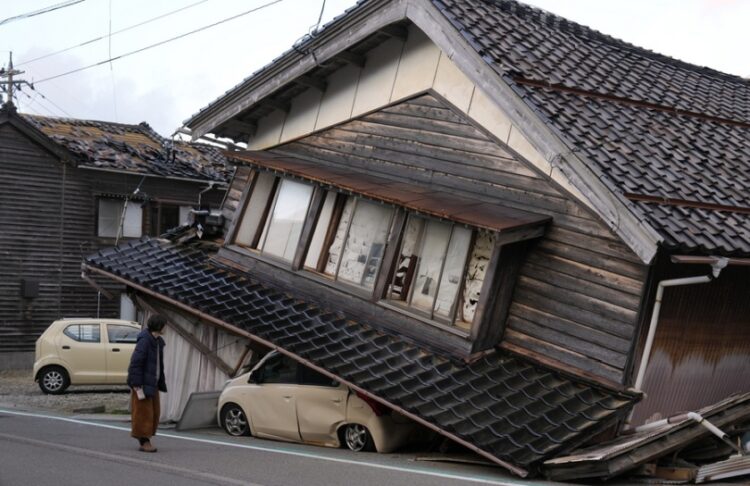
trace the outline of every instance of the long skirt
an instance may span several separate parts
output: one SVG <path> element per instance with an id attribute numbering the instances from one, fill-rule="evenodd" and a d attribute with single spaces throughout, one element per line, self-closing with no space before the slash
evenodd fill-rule
<path id="1" fill-rule="evenodd" d="M 135 438 L 149 438 L 156 435 L 160 414 L 160 409 L 159 392 L 157 391 L 153 397 L 148 397 L 139 401 L 135 392 L 131 390 L 131 436 Z"/>

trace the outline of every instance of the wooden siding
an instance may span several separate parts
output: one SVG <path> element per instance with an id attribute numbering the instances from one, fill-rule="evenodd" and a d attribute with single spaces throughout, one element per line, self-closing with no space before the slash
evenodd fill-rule
<path id="1" fill-rule="evenodd" d="M 534 245 L 521 270 L 506 326 L 504 339 L 512 344 L 613 381 L 622 382 L 648 268 L 584 205 L 562 191 L 546 177 L 507 148 L 471 124 L 463 114 L 435 96 L 423 95 L 278 147 L 271 151 L 317 161 L 322 164 L 351 167 L 398 180 L 409 180 L 442 190 L 449 190 L 503 205 L 550 215 L 555 219 L 545 237 Z"/>
<path id="2" fill-rule="evenodd" d="M 96 291 L 80 277 L 83 256 L 113 244 L 115 240 L 96 237 L 97 196 L 101 194 L 130 194 L 138 185 L 142 177 L 81 169 L 64 164 L 10 125 L 4 123 L 0 128 L 0 179 L 4 187 L 0 191 L 0 319 L 0 351 L 32 351 L 37 338 L 52 321 L 62 317 L 93 316 L 112 317 L 119 317 L 119 293 L 124 289 L 107 281 L 99 282 L 115 295 L 115 300 L 99 299 Z M 145 177 L 139 193 L 154 199 L 160 197 L 174 201 L 197 202 L 197 192 L 203 188 L 200 184 Z M 31 299 L 21 299 L 21 283 L 23 279 L 39 281 L 39 296 Z M 202 199 L 217 208 L 223 196 L 223 191 L 208 191 Z M 144 210 L 144 231 L 148 232 L 149 213 Z"/>

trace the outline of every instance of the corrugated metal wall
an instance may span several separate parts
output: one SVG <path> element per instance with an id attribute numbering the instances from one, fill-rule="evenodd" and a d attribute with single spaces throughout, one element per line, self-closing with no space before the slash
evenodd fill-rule
<path id="1" fill-rule="evenodd" d="M 651 358 L 642 387 L 648 396 L 634 409 L 633 424 L 637 425 L 649 419 L 663 418 L 682 411 L 694 410 L 716 402 L 734 393 L 750 391 L 750 286 L 750 269 L 742 267 L 727 267 L 716 281 L 710 283 L 665 289 L 662 307 Z M 660 279 L 709 273 L 708 266 L 684 266 L 677 273 L 661 274 Z"/>
<path id="2" fill-rule="evenodd" d="M 139 176 L 106 173 L 74 168 L 65 165 L 10 125 L 0 125 L 0 274 L 0 351 L 31 351 L 38 336 L 52 321 L 61 317 L 96 316 L 99 307 L 101 317 L 118 317 L 120 300 L 99 299 L 96 291 L 80 278 L 80 267 L 83 256 L 114 243 L 96 237 L 96 195 L 101 194 L 130 194 L 142 180 Z M 197 202 L 197 192 L 203 188 L 202 184 L 146 178 L 139 193 L 154 198 L 158 196 L 175 200 Z M 39 296 L 32 298 L 21 298 L 21 283 L 23 279 L 39 281 Z M 214 190 L 204 194 L 203 201 L 218 207 L 224 192 Z M 122 289 L 105 282 L 106 287 L 118 294 Z M 145 222 L 150 221 L 146 213 Z"/>

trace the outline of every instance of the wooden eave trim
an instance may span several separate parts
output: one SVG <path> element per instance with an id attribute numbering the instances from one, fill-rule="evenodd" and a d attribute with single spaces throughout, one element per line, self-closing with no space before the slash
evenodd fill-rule
<path id="1" fill-rule="evenodd" d="M 358 11 L 346 16 L 327 28 L 308 44 L 289 51 L 280 58 L 183 123 L 192 130 L 192 137 L 194 141 L 278 90 L 327 61 L 389 25 L 406 19 L 407 0 L 385 0 L 368 2 Z"/>
<path id="2" fill-rule="evenodd" d="M 63 162 L 78 166 L 78 159 L 74 154 L 55 142 L 43 132 L 24 119 L 21 115 L 14 111 L 9 112 L 7 111 L 0 115 L 0 124 L 7 123 L 14 127 L 51 154 L 59 159 Z"/>
<path id="3" fill-rule="evenodd" d="M 564 143 L 564 139 L 551 129 L 541 118 L 479 54 L 456 30 L 454 26 L 427 0 L 416 0 L 408 5 L 406 17 L 425 33 L 461 70 L 474 84 L 485 92 L 509 117 L 514 125 L 522 127 L 523 133 L 536 150 L 574 186 L 587 196 L 598 217 L 625 242 L 644 264 L 651 263 L 663 238 L 654 228 L 639 219 L 632 209 L 632 203 L 623 196 L 610 190 L 583 159 Z"/>
<path id="4" fill-rule="evenodd" d="M 171 298 L 135 283 L 123 277 L 84 263 L 81 268 L 84 273 L 93 272 L 125 285 L 154 298 L 194 315 L 202 320 L 267 347 L 293 359 L 298 362 L 330 378 L 340 382 L 352 389 L 388 407 L 394 409 L 401 414 L 430 429 L 452 440 L 512 472 L 521 478 L 528 477 L 529 471 L 505 461 L 479 448 L 473 444 L 452 433 L 447 431 L 408 411 L 334 374 L 303 358 L 280 347 L 273 343 L 226 322 Z"/>

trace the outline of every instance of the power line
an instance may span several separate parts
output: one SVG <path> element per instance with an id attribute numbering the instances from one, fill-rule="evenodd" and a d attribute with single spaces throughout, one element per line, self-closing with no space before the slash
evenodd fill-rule
<path id="1" fill-rule="evenodd" d="M 10 22 L 44 14 L 50 12 L 67 7 L 80 3 L 86 0 L 68 0 L 68 1 L 46 7 L 35 11 L 29 12 L 4 19 L 0 21 L 0 26 Z"/>
<path id="2" fill-rule="evenodd" d="M 191 8 L 203 3 L 205 3 L 210 0 L 201 0 L 175 10 L 170 11 L 160 15 L 135 24 L 99 37 L 88 40 L 76 45 L 61 49 L 57 51 L 43 55 L 21 63 L 18 66 L 32 63 L 50 57 L 81 47 L 100 41 L 106 38 L 112 39 L 111 37 L 128 31 L 167 17 Z"/>
<path id="3" fill-rule="evenodd" d="M 216 22 L 182 34 L 130 52 L 79 68 L 36 81 L 36 84 L 45 82 L 51 80 L 79 72 L 98 66 L 117 60 L 154 48 L 185 37 L 203 31 L 263 9 L 285 0 L 275 0 L 252 9 Z"/>

